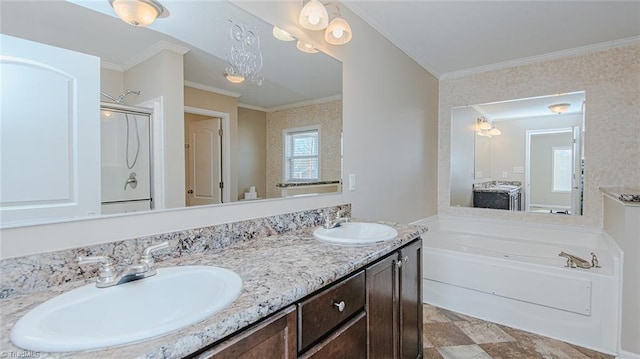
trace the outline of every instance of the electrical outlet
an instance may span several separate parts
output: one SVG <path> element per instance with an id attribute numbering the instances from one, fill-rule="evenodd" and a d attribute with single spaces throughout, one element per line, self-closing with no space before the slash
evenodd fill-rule
<path id="1" fill-rule="evenodd" d="M 516 174 L 523 174 L 524 172 L 524 167 L 513 167 L 513 173 Z"/>
<path id="2" fill-rule="evenodd" d="M 349 174 L 349 190 L 351 191 L 355 191 L 356 189 L 356 174 Z"/>
<path id="3" fill-rule="evenodd" d="M 503 171 L 502 174 L 502 178 L 508 178 L 508 173 L 507 171 Z"/>
<path id="4" fill-rule="evenodd" d="M 482 178 L 482 171 L 477 171 L 476 176 L 478 178 Z"/>

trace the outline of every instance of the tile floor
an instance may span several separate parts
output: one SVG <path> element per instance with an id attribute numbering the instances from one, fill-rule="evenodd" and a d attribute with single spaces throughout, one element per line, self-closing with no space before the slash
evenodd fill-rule
<path id="1" fill-rule="evenodd" d="M 424 304 L 423 309 L 423 335 L 424 359 L 566 359 L 612 359 L 615 357 L 549 338 L 504 326 L 474 318 L 433 306 Z"/>

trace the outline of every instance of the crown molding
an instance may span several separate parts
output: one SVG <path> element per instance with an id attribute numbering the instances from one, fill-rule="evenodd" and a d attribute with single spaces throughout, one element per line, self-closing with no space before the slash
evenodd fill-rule
<path id="1" fill-rule="evenodd" d="M 290 109 L 311 105 L 321 104 L 335 101 L 343 99 L 341 94 L 332 96 L 316 99 L 305 101 L 290 104 L 268 108 L 266 112 L 272 112 Z"/>
<path id="2" fill-rule="evenodd" d="M 574 56 L 626 46 L 636 44 L 640 44 L 640 35 L 628 38 L 616 40 L 559 51 L 508 61 L 491 64 L 463 70 L 450 72 L 442 74 L 439 78 L 441 80 L 451 79 L 480 73 L 498 70 L 520 66 L 567 57 Z"/>
<path id="3" fill-rule="evenodd" d="M 237 98 L 239 98 L 242 94 L 222 89 L 202 84 L 190 81 L 184 81 L 185 86 L 194 88 L 223 95 L 232 97 Z"/>
<path id="4" fill-rule="evenodd" d="M 130 58 L 122 65 L 124 71 L 128 70 L 137 65 L 145 61 L 164 50 L 168 50 L 176 53 L 182 55 L 186 54 L 190 50 L 189 48 L 167 42 L 168 41 L 159 41 L 150 47 Z"/>
<path id="5" fill-rule="evenodd" d="M 105 69 L 117 71 L 122 72 L 124 71 L 121 65 L 120 65 L 106 61 L 102 59 L 100 61 L 100 67 Z"/>

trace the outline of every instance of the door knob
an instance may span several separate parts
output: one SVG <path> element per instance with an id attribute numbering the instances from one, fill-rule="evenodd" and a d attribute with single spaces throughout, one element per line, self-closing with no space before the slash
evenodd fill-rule
<path id="1" fill-rule="evenodd" d="M 193 190 L 191 189 L 186 192 L 189 194 L 193 194 Z"/>

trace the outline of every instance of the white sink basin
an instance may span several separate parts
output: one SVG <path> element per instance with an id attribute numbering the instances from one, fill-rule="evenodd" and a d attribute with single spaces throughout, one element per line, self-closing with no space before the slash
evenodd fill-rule
<path id="1" fill-rule="evenodd" d="M 204 319 L 232 303 L 239 296 L 242 286 L 242 279 L 235 273 L 224 268 L 205 266 L 184 266 L 182 267 L 160 268 L 155 276 L 107 288 L 96 288 L 94 284 L 86 285 L 53 298 L 36 307 L 21 318 L 11 330 L 11 340 L 15 345 L 24 349 L 40 352 L 62 352 L 88 350 L 141 341 L 183 328 Z"/>
<path id="2" fill-rule="evenodd" d="M 394 228 L 386 225 L 376 223 L 354 222 L 344 223 L 337 227 L 332 229 L 327 229 L 323 227 L 318 228 L 313 232 L 314 238 L 324 241 L 337 244 L 350 245 L 361 245 L 382 242 L 396 238 L 398 234 Z"/>

